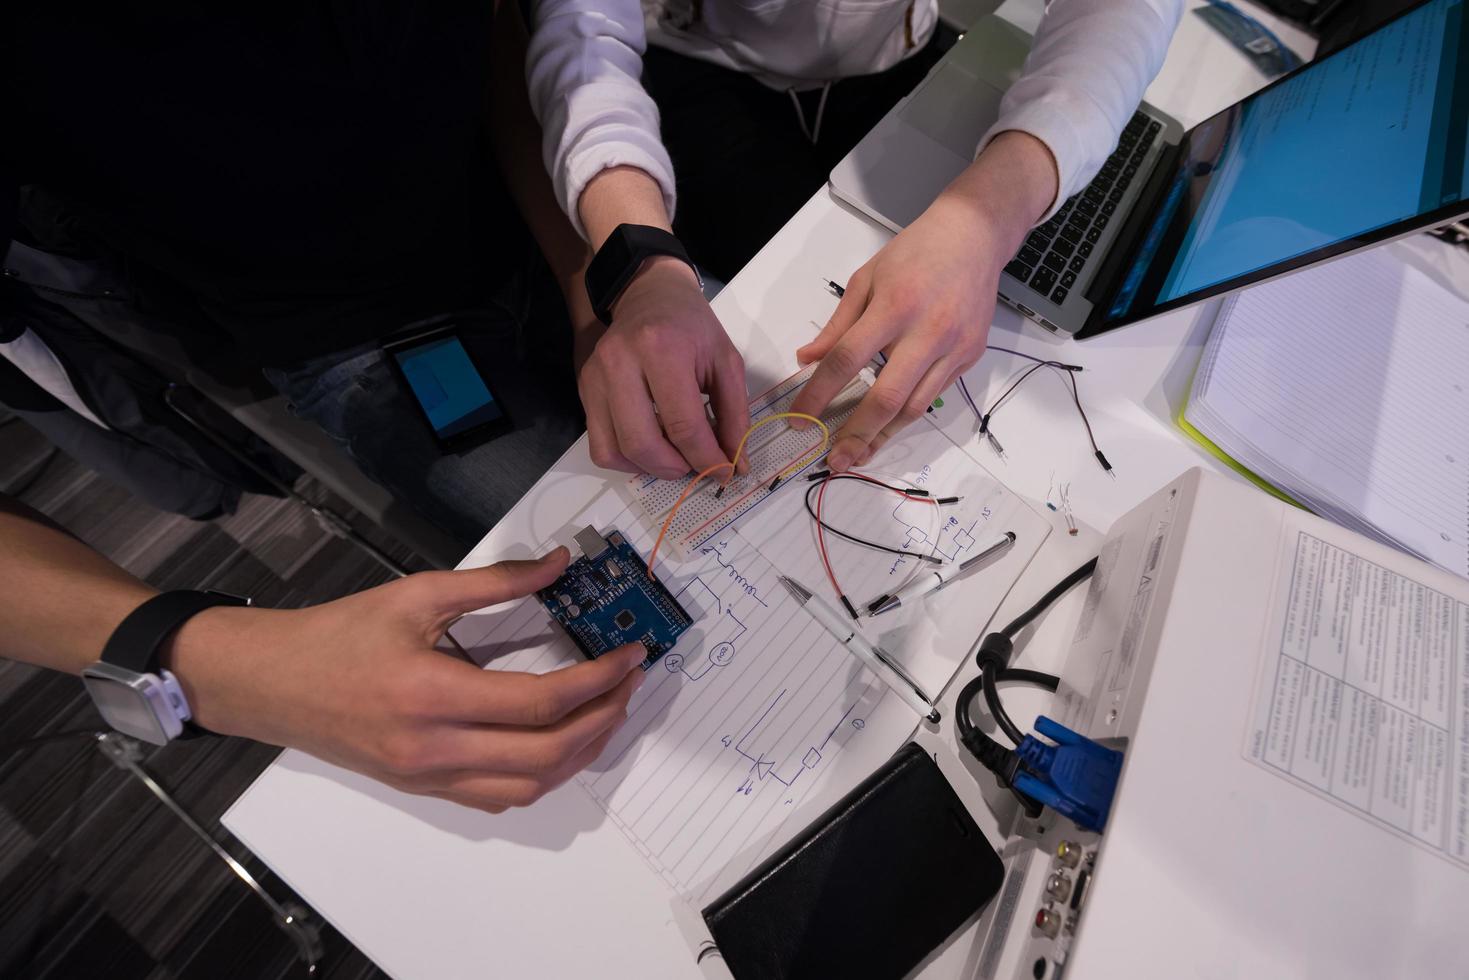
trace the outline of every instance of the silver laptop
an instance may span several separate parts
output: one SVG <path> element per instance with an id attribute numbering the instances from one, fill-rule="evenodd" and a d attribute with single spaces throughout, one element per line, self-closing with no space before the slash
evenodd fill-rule
<path id="1" fill-rule="evenodd" d="M 1457 218 L 1469 211 L 1469 22 L 1462 0 L 1428 0 L 1322 60 L 1305 65 L 1190 130 L 1148 104 L 1140 106 L 1098 176 L 1029 238 L 1001 275 L 999 298 L 1053 331 L 1089 336 Z M 913 221 L 971 160 L 980 138 L 998 116 L 1000 97 L 1019 72 L 1030 43 L 1029 34 L 991 15 L 964 35 L 906 100 L 899 103 L 830 173 L 834 196 L 896 231 Z"/>

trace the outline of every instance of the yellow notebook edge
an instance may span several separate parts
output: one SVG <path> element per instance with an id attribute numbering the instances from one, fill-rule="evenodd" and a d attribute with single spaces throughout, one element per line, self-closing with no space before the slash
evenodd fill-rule
<path id="1" fill-rule="evenodd" d="M 1181 404 L 1174 419 L 1175 423 L 1181 430 L 1215 457 L 1236 472 L 1264 491 L 1296 507 L 1309 512 L 1310 508 L 1265 480 L 1230 456 L 1186 419 L 1186 411 L 1193 392 L 1193 378 L 1190 378 L 1188 394 Z"/>

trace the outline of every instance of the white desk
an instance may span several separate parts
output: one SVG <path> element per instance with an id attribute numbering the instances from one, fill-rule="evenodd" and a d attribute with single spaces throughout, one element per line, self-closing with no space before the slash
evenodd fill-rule
<path id="1" fill-rule="evenodd" d="M 283 755 L 226 814 L 223 822 L 317 910 L 389 973 L 399 977 L 699 975 L 666 889 L 581 788 L 571 783 L 529 810 L 493 817 L 435 800 L 406 796 L 291 750 Z M 1212 303 L 1076 344 L 1046 336 L 1005 308 L 996 313 L 993 342 L 1084 364 L 1080 388 L 1099 441 L 1118 472 L 1115 481 L 1103 475 L 1092 456 L 1073 406 L 1055 380 L 1041 376 L 1020 389 L 996 421 L 1010 458 L 1001 464 L 981 450 L 977 455 L 1004 483 L 1042 509 L 1050 482 L 1067 482 L 1081 534 L 1068 538 L 1062 523 L 1015 589 L 1000 618 L 1005 619 L 1093 552 L 1100 529 L 1167 480 L 1212 458 L 1179 436 L 1172 423 L 1214 310 Z M 715 309 L 756 376 L 780 377 L 794 370 L 794 350 L 813 335 L 835 305 L 819 278 L 844 279 L 884 244 L 889 233 L 835 204 L 823 189 L 805 206 L 716 300 Z M 1148 100 L 1191 125 L 1263 84 L 1251 63 L 1187 13 Z M 534 492 L 465 558 L 470 565 L 527 554 L 526 542 L 543 540 L 566 524 L 572 509 L 543 507 Z M 940 733 L 919 735 L 939 747 L 942 764 L 986 831 L 995 835 L 999 820 L 982 795 L 993 779 L 968 775 L 947 719 Z M 588 460 L 583 439 L 548 474 L 567 496 L 589 502 L 605 484 Z M 929 961 L 924 972 L 936 976 L 969 975 L 977 952 L 972 925 Z M 1013 356 L 990 354 L 966 376 L 977 401 L 986 399 L 1016 368 Z M 1026 656 L 1045 667 L 1060 656 L 1067 626 L 1064 608 L 1038 632 Z M 938 419 L 956 439 L 971 438 L 974 423 L 956 392 L 948 392 Z M 1000 13 L 1033 31 L 1041 9 L 1037 0 L 1013 0 Z M 1313 50 L 1309 39 L 1257 13 L 1303 56 Z"/>

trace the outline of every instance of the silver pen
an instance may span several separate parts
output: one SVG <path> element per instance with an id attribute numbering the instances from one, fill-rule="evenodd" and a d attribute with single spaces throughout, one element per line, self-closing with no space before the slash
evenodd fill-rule
<path id="1" fill-rule="evenodd" d="M 937 709 L 913 679 L 880 648 L 870 642 L 855 629 L 851 620 L 831 605 L 791 578 L 780 576 L 779 580 L 805 610 L 911 707 L 931 722 L 938 722 L 941 717 Z"/>
<path id="2" fill-rule="evenodd" d="M 910 601 L 941 589 L 976 566 L 1005 552 L 1015 543 L 1016 535 L 1008 530 L 998 541 L 962 562 L 924 571 L 912 581 L 870 608 L 869 614 L 875 616 L 897 609 L 906 601 Z"/>

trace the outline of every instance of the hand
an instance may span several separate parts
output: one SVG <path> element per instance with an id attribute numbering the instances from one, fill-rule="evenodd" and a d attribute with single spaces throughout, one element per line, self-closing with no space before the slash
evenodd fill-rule
<path id="1" fill-rule="evenodd" d="M 730 460 L 750 421 L 743 362 L 705 300 L 692 270 L 677 258 L 661 257 L 650 260 L 614 305 L 612 323 L 578 367 L 579 390 L 587 416 L 591 459 L 599 466 L 673 479 Z M 711 427 L 703 402 L 703 392 L 709 393 L 716 420 Z"/>
<path id="2" fill-rule="evenodd" d="M 474 570 L 422 573 L 322 605 L 299 610 L 211 609 L 191 619 L 175 636 L 167 654 L 201 725 L 213 730 L 300 749 L 408 792 L 439 797 L 492 812 L 532 803 L 596 759 L 625 720 L 628 700 L 644 679 L 642 646 L 629 645 L 599 658 L 539 675 L 479 668 L 434 648 L 448 624 L 466 612 L 523 596 L 554 581 L 569 562 L 566 549 L 559 548 L 536 561 L 512 561 Z"/>
<path id="3" fill-rule="evenodd" d="M 888 357 L 876 383 L 834 438 L 827 465 L 836 472 L 864 463 L 896 433 L 923 414 L 935 398 L 978 360 L 985 348 L 994 310 L 1000 270 L 1014 256 L 1027 230 L 1056 197 L 1056 166 L 1044 144 L 1027 134 L 1007 131 L 991 142 L 977 160 L 920 216 L 851 277 L 835 313 L 815 340 L 796 352 L 801 363 L 821 362 L 791 410 L 819 416 L 847 383 L 880 351 Z"/>

